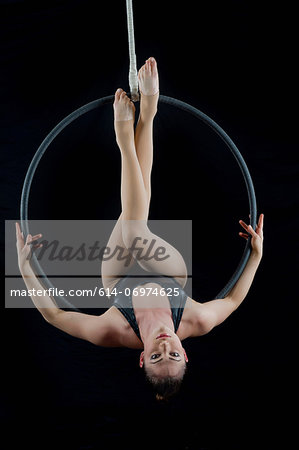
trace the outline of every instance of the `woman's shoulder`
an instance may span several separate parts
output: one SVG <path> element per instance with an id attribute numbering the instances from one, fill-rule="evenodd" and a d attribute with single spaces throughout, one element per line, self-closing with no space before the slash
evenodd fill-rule
<path id="1" fill-rule="evenodd" d="M 188 308 L 185 308 L 184 313 L 182 317 L 184 335 L 183 339 L 187 337 L 195 337 L 202 336 L 208 333 L 211 329 L 211 314 L 205 306 L 208 302 L 202 303 L 198 302 L 188 297 L 186 304 Z M 213 313 L 212 318 L 215 317 Z"/>
<path id="2" fill-rule="evenodd" d="M 190 337 L 194 337 L 195 332 L 198 328 L 198 321 L 200 309 L 201 304 L 189 297 L 187 297 L 186 303 L 180 324 L 177 333 L 181 340 Z"/>
<path id="3" fill-rule="evenodd" d="M 143 349 L 143 344 L 137 336 L 132 328 L 126 319 L 116 306 L 112 306 L 104 313 L 106 317 L 109 324 L 107 335 L 107 346 L 114 347 L 125 347 L 135 349 Z"/>

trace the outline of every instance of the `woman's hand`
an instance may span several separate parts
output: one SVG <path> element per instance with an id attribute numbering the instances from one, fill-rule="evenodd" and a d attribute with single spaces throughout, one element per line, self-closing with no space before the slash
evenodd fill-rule
<path id="1" fill-rule="evenodd" d="M 43 245 L 36 243 L 37 239 L 43 235 L 40 234 L 33 236 L 29 234 L 27 237 L 26 242 L 24 242 L 24 237 L 21 231 L 19 223 L 16 223 L 16 239 L 17 239 L 16 243 L 18 258 L 18 263 L 20 271 L 26 267 L 30 262 L 30 259 L 32 254 L 32 250 L 38 248 Z"/>
<path id="2" fill-rule="evenodd" d="M 263 226 L 264 214 L 261 214 L 259 218 L 256 228 L 255 232 L 252 227 L 241 220 L 239 222 L 241 225 L 249 234 L 245 233 L 239 232 L 239 235 L 247 240 L 249 236 L 250 233 L 251 237 L 251 241 L 252 251 L 260 256 L 262 256 L 263 250 Z"/>

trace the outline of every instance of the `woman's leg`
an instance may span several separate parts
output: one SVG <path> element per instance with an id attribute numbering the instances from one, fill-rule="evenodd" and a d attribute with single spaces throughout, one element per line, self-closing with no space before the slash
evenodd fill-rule
<path id="1" fill-rule="evenodd" d="M 117 282 L 121 278 L 129 271 L 136 262 L 135 260 L 127 249 L 124 243 L 122 235 L 122 212 L 113 229 L 108 241 L 107 247 L 110 248 L 112 253 L 117 249 L 117 253 L 111 258 L 102 261 L 101 268 L 102 284 L 105 289 L 109 288 L 111 289 Z"/>
<path id="2" fill-rule="evenodd" d="M 140 113 L 135 132 L 135 143 L 136 151 L 142 174 L 145 187 L 148 197 L 148 202 L 150 202 L 151 192 L 151 185 L 150 180 L 153 161 L 153 122 L 156 114 L 159 95 L 159 83 L 157 65 L 154 58 L 149 58 L 139 71 L 138 75 L 140 91 Z"/>
<path id="3" fill-rule="evenodd" d="M 118 252 L 113 258 L 103 261 L 101 269 L 102 277 L 102 281 L 104 288 L 113 287 L 120 278 L 125 275 L 135 262 L 131 252 L 127 250 L 126 246 L 123 239 L 122 228 L 122 221 L 127 219 L 128 217 L 137 220 L 147 218 L 148 205 L 147 196 L 144 185 L 141 171 L 136 153 L 134 138 L 134 124 L 135 108 L 122 89 L 118 89 L 115 94 L 114 109 L 115 119 L 114 124 L 117 143 L 120 149 L 122 162 L 121 177 L 121 194 L 122 212 L 112 232 L 107 245 L 113 251 L 118 248 L 122 249 L 122 255 Z"/>
<path id="4" fill-rule="evenodd" d="M 135 138 L 133 129 L 135 108 L 133 104 L 121 89 L 116 92 L 114 105 L 115 117 L 115 127 L 116 139 L 121 152 L 122 164 L 122 180 L 121 185 L 122 213 L 109 239 L 108 247 L 115 249 L 117 245 L 126 249 L 123 254 L 125 261 L 121 261 L 116 258 L 103 262 L 102 267 L 102 278 L 104 287 L 112 287 L 128 270 L 134 263 L 134 259 L 130 260 L 129 255 L 133 256 L 141 267 L 145 270 L 175 277 L 180 284 L 185 285 L 187 276 L 186 265 L 180 253 L 167 242 L 151 232 L 147 225 L 147 220 L 151 193 L 150 179 L 153 157 L 153 143 L 152 134 L 154 117 L 157 109 L 158 95 L 158 74 L 155 60 L 150 58 L 139 72 L 139 83 L 141 94 L 140 115 L 136 129 Z M 165 254 L 167 258 L 163 261 L 154 258 L 146 260 L 141 258 L 151 249 L 152 256 L 158 247 L 165 249 Z"/>
<path id="5" fill-rule="evenodd" d="M 134 120 L 135 108 L 133 103 L 122 89 L 118 89 L 115 96 L 114 108 L 115 114 L 115 119 L 114 123 L 117 143 L 121 152 L 122 169 L 121 172 L 121 193 L 122 215 L 122 220 L 147 220 L 148 214 L 148 202 L 147 194 L 143 180 L 143 175 L 139 163 L 136 151 L 134 133 Z"/>
<path id="6" fill-rule="evenodd" d="M 144 270 L 174 277 L 180 284 L 185 285 L 187 277 L 187 273 L 186 266 L 181 254 L 172 246 L 164 240 L 151 232 L 147 225 L 147 217 L 149 208 L 151 193 L 151 184 L 150 179 L 153 160 L 153 122 L 156 114 L 159 94 L 159 83 L 157 65 L 154 58 L 150 58 L 140 70 L 138 75 L 139 81 L 139 87 L 141 95 L 140 104 L 140 114 L 136 128 L 135 135 L 135 141 L 136 153 L 142 175 L 144 186 L 147 196 L 147 215 L 141 219 L 135 220 L 136 215 L 131 215 L 129 211 L 123 218 L 122 225 L 124 243 L 127 247 L 132 249 L 135 240 L 137 249 L 132 250 L 132 254 L 139 264 Z M 163 261 L 159 258 L 145 259 L 141 259 L 151 247 L 152 249 L 150 255 L 153 256 L 158 247 L 165 249 L 165 253 L 168 257 Z M 123 179 L 124 189 L 124 193 L 126 190 L 127 183 L 131 183 L 129 179 Z"/>
<path id="7" fill-rule="evenodd" d="M 140 70 L 138 76 L 141 90 L 140 113 L 135 132 L 135 147 L 137 157 L 140 167 L 147 198 L 148 212 L 151 193 L 150 178 L 153 160 L 153 140 L 152 136 L 153 128 L 153 122 L 157 109 L 158 95 L 158 75 L 156 63 L 153 59 L 148 59 L 146 63 Z M 101 267 L 102 281 L 104 288 L 113 287 L 120 277 L 124 276 L 136 262 L 134 258 L 125 246 L 122 234 L 122 226 L 123 214 L 122 212 L 112 232 L 107 245 L 111 249 L 121 248 L 124 249 L 123 254 L 124 260 L 116 257 L 103 261 Z M 122 117 L 117 116 L 117 119 L 131 119 L 130 111 Z M 149 76 L 155 79 L 149 81 Z M 116 137 L 122 142 L 122 137 Z M 148 92 L 152 95 L 145 96 Z M 117 99 L 119 94 L 116 94 Z"/>

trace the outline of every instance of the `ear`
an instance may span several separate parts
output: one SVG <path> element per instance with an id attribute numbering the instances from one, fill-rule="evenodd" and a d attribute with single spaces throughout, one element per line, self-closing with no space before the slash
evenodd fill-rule
<path id="1" fill-rule="evenodd" d="M 185 350 L 183 347 L 183 350 L 186 362 L 188 362 L 188 358 Z"/>
<path id="2" fill-rule="evenodd" d="M 144 363 L 144 350 L 142 353 L 141 351 L 139 363 L 139 367 L 142 368 Z"/>

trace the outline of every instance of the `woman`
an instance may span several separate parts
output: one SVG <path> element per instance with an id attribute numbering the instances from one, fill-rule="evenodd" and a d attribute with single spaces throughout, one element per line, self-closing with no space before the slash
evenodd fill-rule
<path id="1" fill-rule="evenodd" d="M 239 306 L 246 296 L 262 257 L 263 239 L 263 214 L 260 215 L 255 231 L 240 219 L 240 223 L 247 233 L 239 233 L 245 240 L 251 235 L 252 252 L 243 273 L 230 293 L 223 299 L 217 299 L 201 304 L 188 297 L 183 289 L 186 283 L 187 275 L 185 263 L 180 253 L 168 243 L 152 233 L 147 226 L 147 222 L 151 193 L 150 181 L 153 157 L 153 123 L 157 108 L 159 93 L 159 82 L 157 64 L 154 58 L 149 58 L 139 72 L 140 116 L 134 133 L 135 106 L 121 88 L 116 91 L 114 105 L 114 123 L 116 138 L 121 154 L 122 167 L 121 180 L 121 190 L 122 212 L 113 230 L 107 246 L 113 248 L 119 247 L 125 250 L 122 259 L 115 257 L 102 262 L 102 279 L 104 288 L 115 293 L 113 305 L 104 314 L 97 316 L 62 310 L 57 307 L 49 295 L 31 298 L 47 322 L 71 335 L 88 341 L 100 346 L 142 349 L 139 366 L 144 369 L 148 380 L 152 383 L 156 390 L 156 398 L 166 399 L 176 392 L 183 378 L 189 360 L 181 342 L 188 337 L 194 337 L 204 335 L 221 323 Z M 32 236 L 28 235 L 25 243 L 18 222 L 16 224 L 18 259 L 19 268 L 28 289 L 41 289 L 39 282 L 30 266 L 30 250 L 38 248 L 43 244 L 36 243 L 41 235 Z M 163 248 L 168 257 L 145 259 L 139 257 L 140 247 L 145 253 L 154 242 L 154 249 Z M 128 274 L 137 262 L 147 273 L 144 279 L 129 278 Z M 130 295 L 124 295 L 124 288 L 130 288 Z M 138 237 L 138 251 L 134 245 Z M 159 277 L 150 279 L 149 273 Z"/>

